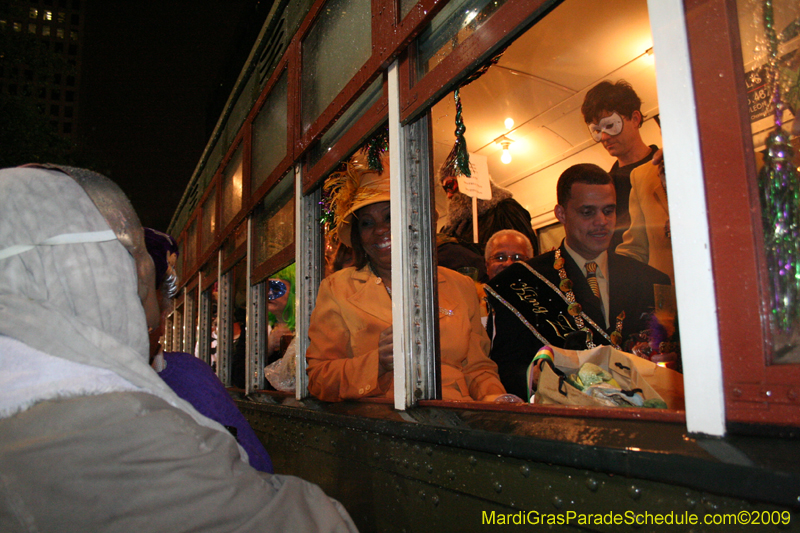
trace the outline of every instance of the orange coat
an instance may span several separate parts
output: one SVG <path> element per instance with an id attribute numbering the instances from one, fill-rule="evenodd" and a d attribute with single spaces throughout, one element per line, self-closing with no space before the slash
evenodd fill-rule
<path id="1" fill-rule="evenodd" d="M 306 354 L 310 393 L 326 402 L 367 397 L 393 397 L 393 372 L 388 372 L 378 378 L 378 341 L 381 332 L 392 325 L 391 300 L 379 278 L 366 267 L 360 270 L 350 267 L 325 278 L 320 285 L 316 306 L 311 317 L 309 332 L 310 344 Z M 486 396 L 506 393 L 498 377 L 496 364 L 488 357 L 490 342 L 481 324 L 477 295 L 472 280 L 453 271 L 439 267 L 438 275 L 442 395 L 444 400 L 483 400 Z"/>

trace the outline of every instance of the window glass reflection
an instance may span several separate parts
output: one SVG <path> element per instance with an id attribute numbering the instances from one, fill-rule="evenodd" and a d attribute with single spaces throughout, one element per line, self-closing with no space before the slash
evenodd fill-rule
<path id="1" fill-rule="evenodd" d="M 360 0 L 329 0 L 323 8 L 323 15 L 319 17 L 303 43 L 302 91 L 301 98 L 303 131 L 306 131 L 371 55 L 371 3 Z"/>
<path id="2" fill-rule="evenodd" d="M 763 235 L 769 281 L 767 309 L 772 341 L 772 364 L 800 363 L 800 263 L 800 207 L 796 199 L 800 191 L 796 170 L 800 162 L 800 121 L 795 120 L 795 114 L 800 108 L 800 93 L 798 89 L 800 42 L 797 22 L 800 18 L 800 4 L 786 0 L 771 1 L 774 33 L 770 34 L 764 24 L 764 3 L 751 0 L 738 0 L 739 24 L 753 146 L 756 155 Z M 777 111 L 777 102 L 784 108 L 782 112 Z"/>

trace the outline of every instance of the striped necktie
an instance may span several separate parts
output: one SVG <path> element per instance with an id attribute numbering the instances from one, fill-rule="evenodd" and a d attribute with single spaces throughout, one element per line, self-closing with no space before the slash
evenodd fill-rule
<path id="1" fill-rule="evenodd" d="M 587 281 L 594 294 L 599 298 L 601 297 L 598 283 L 596 275 L 597 264 L 594 262 L 586 262 L 585 266 L 587 273 Z"/>

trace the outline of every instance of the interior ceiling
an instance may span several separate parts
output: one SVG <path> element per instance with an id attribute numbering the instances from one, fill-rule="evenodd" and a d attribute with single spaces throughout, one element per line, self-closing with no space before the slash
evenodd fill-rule
<path id="1" fill-rule="evenodd" d="M 616 0 L 610 3 L 591 0 L 567 0 L 515 41 L 505 52 L 499 62 L 480 78 L 460 90 L 468 150 L 487 156 L 491 177 L 501 185 L 508 186 L 530 177 L 542 170 L 594 145 L 580 113 L 580 107 L 586 92 L 599 81 L 624 79 L 631 83 L 643 101 L 643 112 L 647 117 L 658 112 L 653 55 L 646 53 L 652 46 L 646 0 Z M 434 137 L 434 163 L 438 169 L 453 146 L 455 107 L 451 93 L 432 108 L 431 114 Z M 504 134 L 514 141 L 509 148 L 514 160 L 507 165 L 500 162 L 501 146 L 493 141 Z M 503 124 L 507 117 L 513 118 L 515 124 L 510 131 Z"/>

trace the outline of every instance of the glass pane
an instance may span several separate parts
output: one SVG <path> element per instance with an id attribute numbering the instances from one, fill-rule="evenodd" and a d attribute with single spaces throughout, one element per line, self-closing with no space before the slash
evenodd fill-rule
<path id="1" fill-rule="evenodd" d="M 187 268 L 191 268 L 196 259 L 197 226 L 197 218 L 190 225 L 187 231 L 187 235 L 185 245 L 185 259 Z"/>
<path id="2" fill-rule="evenodd" d="M 241 145 L 236 151 L 227 165 L 222 178 L 222 204 L 221 225 L 224 230 L 227 225 L 241 209 L 242 205 L 242 172 L 243 148 Z"/>
<path id="3" fill-rule="evenodd" d="M 239 247 L 246 243 L 247 237 L 247 221 L 245 220 L 238 225 L 233 234 L 228 237 L 223 244 L 222 248 L 223 256 L 223 261 L 224 261 L 231 257 Z"/>
<path id="4" fill-rule="evenodd" d="M 270 192 L 254 211 L 253 230 L 253 237 L 255 241 L 255 265 L 260 265 L 294 242 L 294 181 L 288 173 L 281 180 Z"/>
<path id="5" fill-rule="evenodd" d="M 256 191 L 287 153 L 287 76 L 285 72 L 276 84 L 259 113 L 253 121 L 252 140 L 252 166 L 251 175 L 252 185 L 251 190 Z"/>
<path id="6" fill-rule="evenodd" d="M 202 237 L 201 250 L 205 251 L 214 240 L 216 232 L 216 188 L 209 195 L 202 207 L 202 228 L 203 226 Z"/>
<path id="7" fill-rule="evenodd" d="M 303 131 L 306 131 L 371 55 L 371 2 L 367 0 L 329 0 L 323 9 L 323 13 L 317 20 L 303 43 L 302 90 L 301 98 Z"/>
<path id="8" fill-rule="evenodd" d="M 769 321 L 773 339 L 772 364 L 800 363 L 800 206 L 797 201 L 800 190 L 796 170 L 800 162 L 800 140 L 795 114 L 800 108 L 800 89 L 797 66 L 800 29 L 800 3 L 787 0 L 772 0 L 775 35 L 769 38 L 764 23 L 763 0 L 737 0 L 739 21 L 753 145 L 756 154 L 762 217 L 769 281 Z M 783 124 L 784 142 L 769 137 L 778 130 L 778 120 Z M 777 46 L 773 69 L 770 65 L 771 42 Z M 776 115 L 776 96 L 784 105 L 784 111 Z M 774 81 L 777 72 L 778 88 L 776 93 Z M 794 176 L 790 177 L 789 168 L 794 168 Z"/>
<path id="9" fill-rule="evenodd" d="M 506 0 L 456 0 L 449 3 L 433 20 L 418 38 L 417 78 L 421 78 L 438 64 L 454 50 L 457 46 L 468 38 L 504 4 Z"/>
<path id="10" fill-rule="evenodd" d="M 400 4 L 401 20 L 407 16 L 410 12 L 412 8 L 416 5 L 418 0 L 400 0 Z"/>
<path id="11" fill-rule="evenodd" d="M 309 154 L 309 166 L 313 167 L 337 141 L 379 100 L 383 93 L 383 77 L 381 76 L 374 81 L 370 86 L 350 107 L 322 137 L 319 142 L 314 145 Z"/>
<path id="12" fill-rule="evenodd" d="M 219 265 L 218 264 L 218 260 L 216 255 L 214 255 L 211 260 L 210 260 L 202 267 L 201 272 L 204 286 L 206 280 L 214 278 L 215 279 L 217 278 Z"/>

